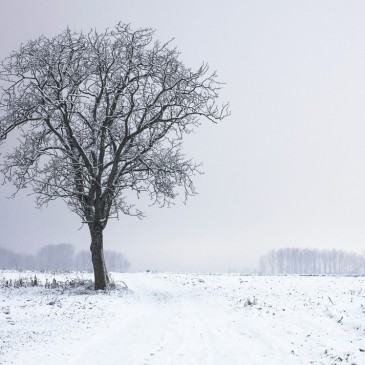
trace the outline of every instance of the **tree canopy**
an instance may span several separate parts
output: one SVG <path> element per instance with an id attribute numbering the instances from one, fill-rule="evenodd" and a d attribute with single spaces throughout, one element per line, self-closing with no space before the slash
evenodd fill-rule
<path id="1" fill-rule="evenodd" d="M 0 78 L 2 85 L 0 104 L 0 143 L 4 142 L 9 133 L 18 130 L 18 143 L 10 153 L 5 156 L 2 171 L 6 179 L 13 182 L 18 190 L 31 185 L 39 207 L 59 197 L 90 226 L 91 235 L 100 234 L 111 217 L 118 217 L 119 212 L 141 216 L 142 212 L 127 201 L 126 192 L 147 193 L 153 202 L 160 205 L 169 204 L 176 198 L 179 189 L 183 189 L 185 196 L 195 194 L 192 177 L 197 171 L 197 164 L 182 152 L 182 137 L 201 123 L 202 118 L 215 122 L 222 119 L 229 114 L 227 105 L 217 106 L 218 93 L 221 87 L 214 72 L 210 73 L 205 63 L 196 72 L 184 65 L 176 48 L 170 48 L 170 42 L 162 43 L 153 40 L 154 30 L 148 29 L 132 30 L 129 25 L 119 24 L 114 28 L 100 32 L 76 33 L 68 29 L 53 38 L 41 37 L 22 45 L 19 50 L 13 52 L 0 64 Z"/>

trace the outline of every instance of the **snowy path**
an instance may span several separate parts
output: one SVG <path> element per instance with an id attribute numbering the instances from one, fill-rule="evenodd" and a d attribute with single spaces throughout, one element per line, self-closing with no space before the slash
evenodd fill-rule
<path id="1" fill-rule="evenodd" d="M 100 364 L 113 365 L 211 365 L 226 364 L 230 365 L 323 364 L 365 364 L 365 311 L 365 278 L 265 277 L 248 277 L 235 275 L 152 274 L 125 274 L 121 276 L 131 290 L 123 295 L 103 295 L 85 296 L 82 300 L 75 296 L 67 296 L 58 311 L 58 319 L 50 313 L 50 326 L 54 326 L 54 331 L 45 339 L 46 345 L 35 344 L 27 346 L 16 346 L 5 354 L 4 364 L 51 365 L 69 364 L 88 365 Z M 73 313 L 82 315 L 74 325 Z M 83 299 L 88 303 L 84 309 L 81 305 Z M 251 301 L 253 305 L 247 305 L 247 298 Z"/>

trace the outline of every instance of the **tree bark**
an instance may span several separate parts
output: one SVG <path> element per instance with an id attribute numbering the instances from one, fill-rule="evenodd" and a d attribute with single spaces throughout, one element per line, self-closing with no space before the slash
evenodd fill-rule
<path id="1" fill-rule="evenodd" d="M 108 278 L 105 263 L 103 249 L 103 230 L 99 225 L 95 225 L 90 227 L 91 239 L 91 244 L 90 248 L 92 256 L 92 260 L 94 272 L 95 290 L 105 290 L 109 281 Z"/>

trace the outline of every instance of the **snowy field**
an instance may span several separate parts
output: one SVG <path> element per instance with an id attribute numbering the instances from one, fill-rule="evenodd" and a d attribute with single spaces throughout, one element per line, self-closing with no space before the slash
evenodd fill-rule
<path id="1" fill-rule="evenodd" d="M 97 365 L 205 365 L 247 365 L 260 364 L 264 365 L 325 364 L 365 364 L 365 277 L 242 276 L 235 274 L 199 274 L 145 273 L 113 274 L 118 289 L 107 293 L 97 293 L 83 289 L 47 289 L 43 286 L 22 288 L 4 288 L 5 280 L 34 276 L 34 273 L 0 272 L 0 364 L 35 365 Z M 38 273 L 37 277 L 43 284 L 55 278 L 62 282 L 74 278 L 76 274 L 51 275 Z M 84 273 L 83 278 L 91 277 Z M 121 280 L 127 284 L 127 290 Z"/>

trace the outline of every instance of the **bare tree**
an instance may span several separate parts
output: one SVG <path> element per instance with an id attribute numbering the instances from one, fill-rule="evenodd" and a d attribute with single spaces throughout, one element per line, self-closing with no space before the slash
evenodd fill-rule
<path id="1" fill-rule="evenodd" d="M 74 261 L 74 269 L 78 271 L 87 271 L 91 272 L 92 270 L 92 264 L 90 258 L 90 251 L 82 250 L 83 251 L 79 251 L 75 256 Z"/>
<path id="2" fill-rule="evenodd" d="M 67 270 L 71 270 L 73 266 L 75 247 L 71 244 L 63 243 L 52 245 L 52 244 L 44 246 L 38 250 L 36 258 L 37 260 L 38 268 L 42 270 L 62 271 Z"/>
<path id="3" fill-rule="evenodd" d="M 0 246 L 0 269 L 5 269 L 28 270 L 35 270 L 35 259 L 33 255 L 26 254 L 16 253 L 10 250 L 4 248 Z"/>
<path id="4" fill-rule="evenodd" d="M 192 176 L 198 172 L 197 165 L 182 153 L 182 137 L 199 125 L 201 117 L 216 122 L 228 115 L 227 105 L 217 106 L 216 101 L 221 84 L 217 81 L 215 73 L 208 73 L 208 67 L 204 64 L 196 72 L 186 67 L 179 59 L 179 52 L 170 46 L 153 40 L 153 29 L 132 30 L 129 25 L 118 24 L 114 29 L 100 33 L 93 30 L 86 34 L 73 33 L 68 29 L 54 38 L 41 37 L 22 46 L 1 63 L 0 72 L 3 87 L 0 103 L 0 140 L 4 141 L 9 133 L 19 130 L 19 143 L 5 158 L 2 170 L 6 179 L 13 182 L 18 190 L 30 186 L 35 193 L 37 205 L 41 206 L 55 199 L 62 198 L 71 210 L 76 213 L 89 228 L 91 236 L 91 247 L 96 289 L 104 289 L 108 283 L 103 253 L 103 232 L 109 219 L 121 213 L 141 217 L 143 213 L 126 200 L 126 191 L 131 190 L 138 194 L 147 193 L 154 203 L 160 205 L 171 204 L 177 195 L 177 188 L 182 188 L 186 197 L 195 193 Z"/>
<path id="5" fill-rule="evenodd" d="M 127 258 L 122 253 L 114 251 L 109 250 L 105 250 L 104 254 L 105 256 L 105 260 L 107 267 L 111 270 L 109 271 L 120 272 L 127 272 L 130 266 L 130 264 Z"/>
<path id="6" fill-rule="evenodd" d="M 306 274 L 310 275 L 327 274 L 354 275 L 365 275 L 365 255 L 339 250 L 323 250 L 311 249 L 289 248 L 282 248 L 277 250 L 272 250 L 267 254 L 260 258 L 259 268 L 262 273 L 277 274 Z"/>
<path id="7" fill-rule="evenodd" d="M 17 268 L 17 265 L 16 254 L 10 250 L 4 248 L 0 246 L 0 269 L 6 270 L 5 269 Z"/>
<path id="8" fill-rule="evenodd" d="M 108 250 L 104 250 L 104 255 L 106 267 L 108 267 L 109 271 L 116 272 L 125 272 L 129 270 L 130 264 L 128 260 L 125 255 L 119 252 Z M 87 250 L 83 250 L 78 252 L 75 256 L 74 261 L 74 269 L 78 271 L 92 271 L 92 267 L 90 259 L 90 252 L 86 251 Z"/>

